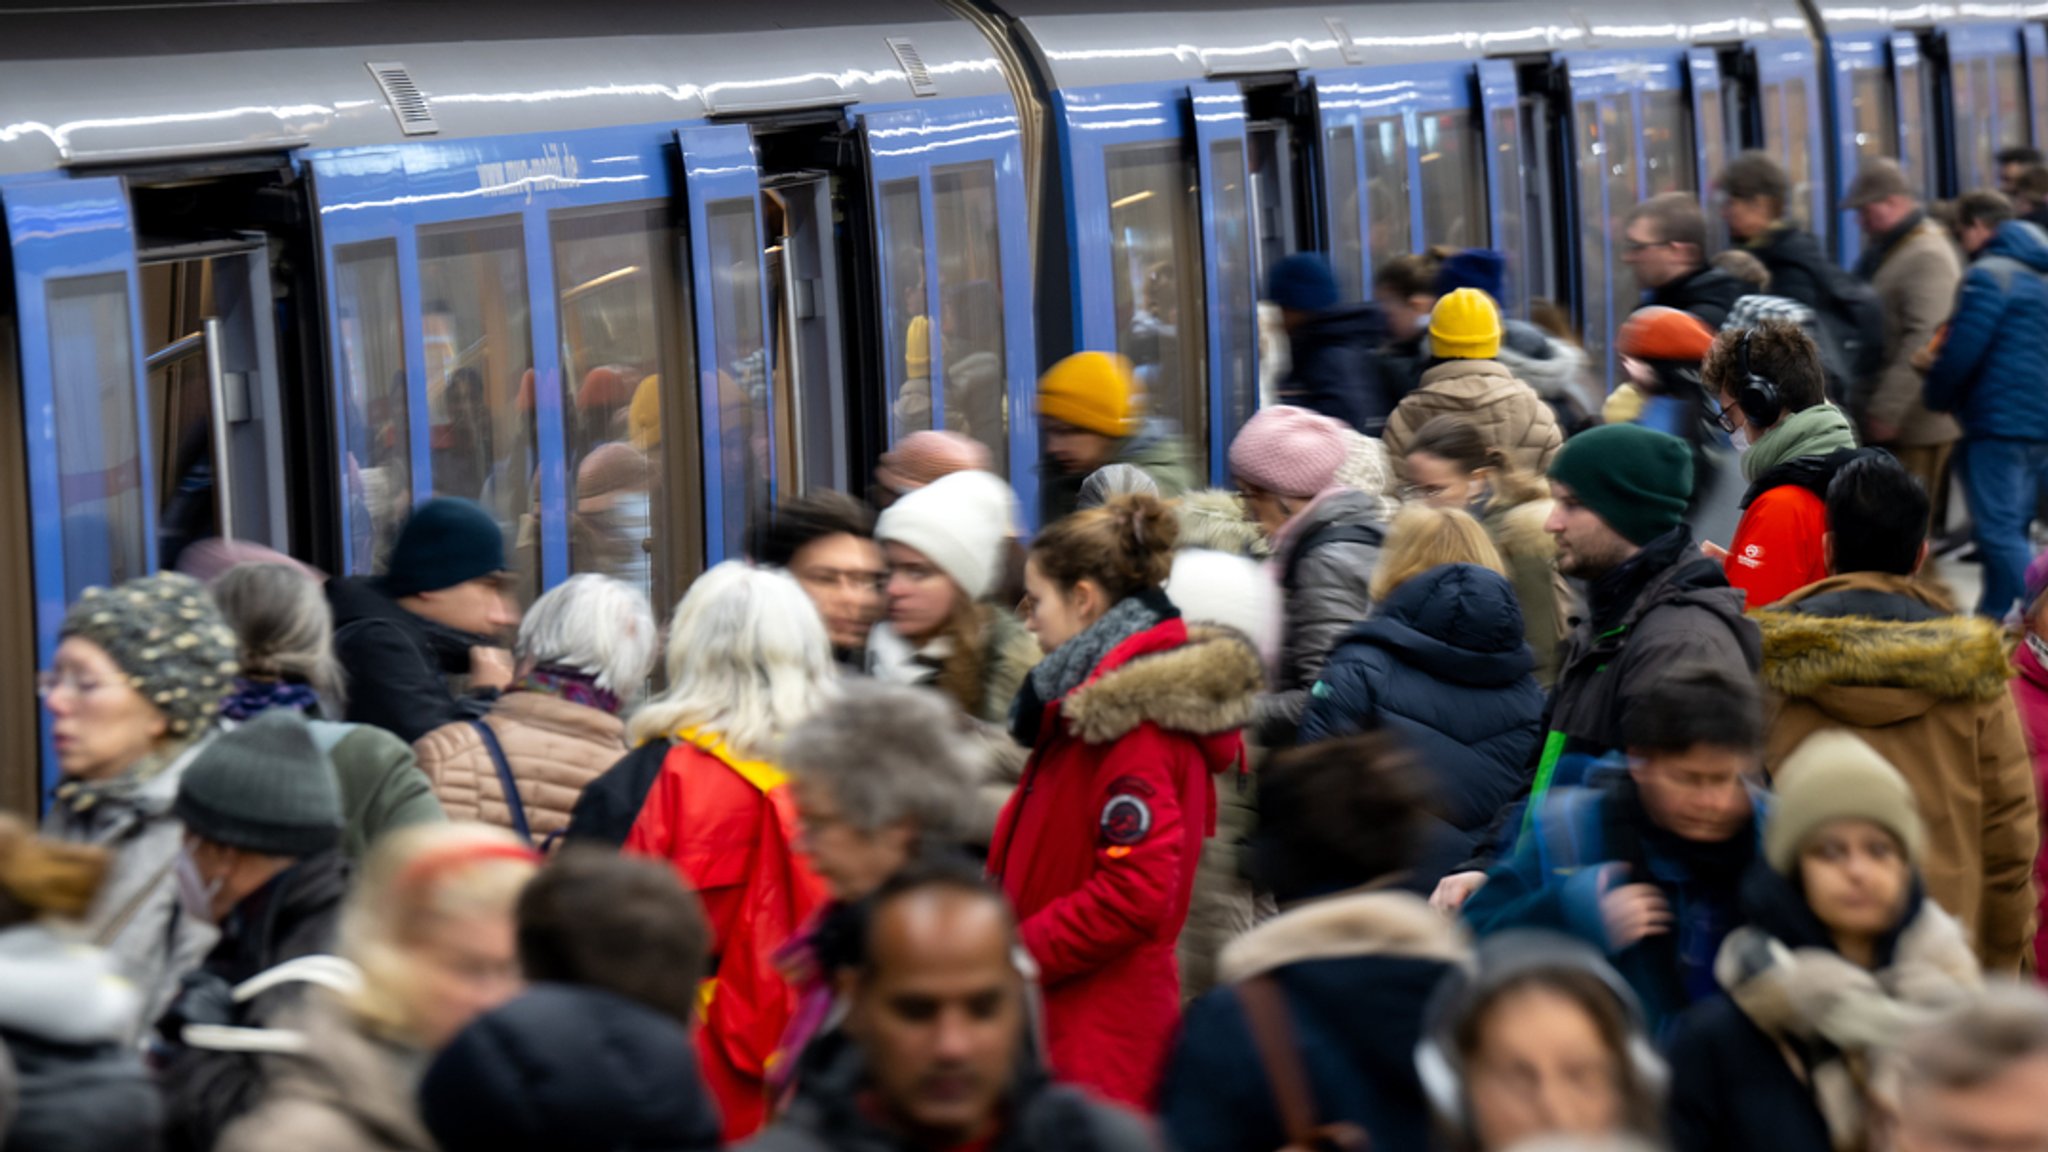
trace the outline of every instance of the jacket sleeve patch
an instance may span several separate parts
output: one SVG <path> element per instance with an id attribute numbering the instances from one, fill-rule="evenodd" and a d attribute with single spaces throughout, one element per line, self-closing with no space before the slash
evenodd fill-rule
<path id="1" fill-rule="evenodd" d="M 1153 815 L 1149 805 L 1143 798 L 1131 792 L 1121 791 L 1111 796 L 1102 810 L 1099 828 L 1101 839 L 1112 847 L 1128 848 L 1142 842 L 1149 833 L 1153 824 Z"/>

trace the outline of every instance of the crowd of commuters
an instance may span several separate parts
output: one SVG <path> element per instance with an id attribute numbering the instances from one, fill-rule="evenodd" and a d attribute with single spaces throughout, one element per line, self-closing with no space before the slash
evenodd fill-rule
<path id="1" fill-rule="evenodd" d="M 1569 334 L 1504 315 L 1502 257 L 1478 250 L 1398 256 L 1350 303 L 1318 255 L 1280 261 L 1268 285 L 1293 355 L 1277 396 L 1229 444 L 1230 489 L 1202 491 L 1128 361 L 1083 351 L 1039 380 L 1045 504 L 1033 522 L 975 439 L 927 430 L 891 446 L 866 493 L 809 492 L 765 512 L 747 552 L 699 575 L 666 619 L 628 582 L 579 574 L 520 606 L 497 524 L 475 504 L 436 498 L 413 512 L 378 576 L 334 579 L 257 550 L 82 595 L 41 680 L 60 781 L 39 831 L 0 816 L 0 1148 L 191 1152 L 622 1152 L 739 1146 L 766 1152 L 1346 1149 L 2048 1149 L 2048 1007 L 2040 786 L 2048 777 L 2048 565 L 2027 538 L 2048 471 L 2048 235 L 1997 192 L 1964 197 L 1951 237 L 1885 163 L 1866 164 L 1846 197 L 1869 238 L 1856 269 L 1837 269 L 1789 212 L 1790 180 L 1766 157 L 1743 154 L 1718 177 L 1735 250 L 1712 257 L 1697 199 L 1662 195 L 1636 207 L 1619 229 L 1645 299 L 1614 335 L 1623 382 L 1592 417 L 1588 359 Z M 1983 600 L 1967 615 L 1928 568 L 1952 462 L 1985 565 Z M 1727 482 L 1733 518 L 1718 524 L 1709 492 Z M 2048 168 L 2013 173 L 2048 201 Z"/>

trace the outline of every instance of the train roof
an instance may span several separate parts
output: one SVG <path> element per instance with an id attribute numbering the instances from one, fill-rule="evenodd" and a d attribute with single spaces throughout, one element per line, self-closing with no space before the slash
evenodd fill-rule
<path id="1" fill-rule="evenodd" d="M 0 10 L 0 174 L 158 162 L 241 152 L 380 145 L 409 139 L 399 108 L 427 117 L 439 136 L 461 137 L 764 114 L 795 109 L 1009 92 L 994 49 L 977 28 L 931 0 L 747 0 L 743 3 L 700 4 L 658 0 L 497 0 L 489 5 L 392 0 L 226 3 L 172 6 L 103 0 L 90 6 Z M 371 65 L 402 68 L 374 75 Z"/>

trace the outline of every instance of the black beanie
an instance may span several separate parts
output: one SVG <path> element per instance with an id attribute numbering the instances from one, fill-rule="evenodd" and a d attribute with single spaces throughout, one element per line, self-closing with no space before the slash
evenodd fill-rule
<path id="1" fill-rule="evenodd" d="M 339 789 L 331 764 L 314 740 L 307 724 L 293 709 L 272 709 L 208 742 L 184 771 L 172 811 L 191 833 L 221 845 L 274 856 L 305 858 L 336 847 L 341 843 L 343 820 Z"/>
<path id="2" fill-rule="evenodd" d="M 393 546 L 382 587 L 386 595 L 397 598 L 448 588 L 507 570 L 502 530 L 486 511 L 470 501 L 439 496 L 418 507 L 401 530 Z"/>

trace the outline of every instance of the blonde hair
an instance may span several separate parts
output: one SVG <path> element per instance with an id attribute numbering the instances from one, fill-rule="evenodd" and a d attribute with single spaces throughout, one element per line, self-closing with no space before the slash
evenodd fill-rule
<path id="1" fill-rule="evenodd" d="M 770 759 L 777 741 L 837 693 L 836 679 L 828 636 L 814 603 L 787 572 L 757 568 L 740 561 L 725 561 L 698 577 L 676 609 L 667 645 L 668 688 L 635 713 L 628 725 L 628 742 L 637 745 L 666 737 L 684 728 L 700 728 L 723 739 L 736 755 L 746 759 Z"/>
<path id="2" fill-rule="evenodd" d="M 1415 505 L 1403 510 L 1392 523 L 1370 583 L 1370 598 L 1378 603 L 1415 576 L 1434 568 L 1451 564 L 1475 564 L 1505 577 L 1505 563 L 1482 525 L 1469 514 L 1461 510 Z"/>
<path id="3" fill-rule="evenodd" d="M 365 1024 L 393 1038 L 410 1039 L 418 1034 L 414 1008 L 419 966 L 411 954 L 434 925 L 456 917 L 513 917 L 520 894 L 537 869 L 539 857 L 510 830 L 467 822 L 417 825 L 390 833 L 373 848 L 343 908 L 338 933 L 340 954 L 363 971 L 363 987 L 347 999 L 348 1008 Z"/>

